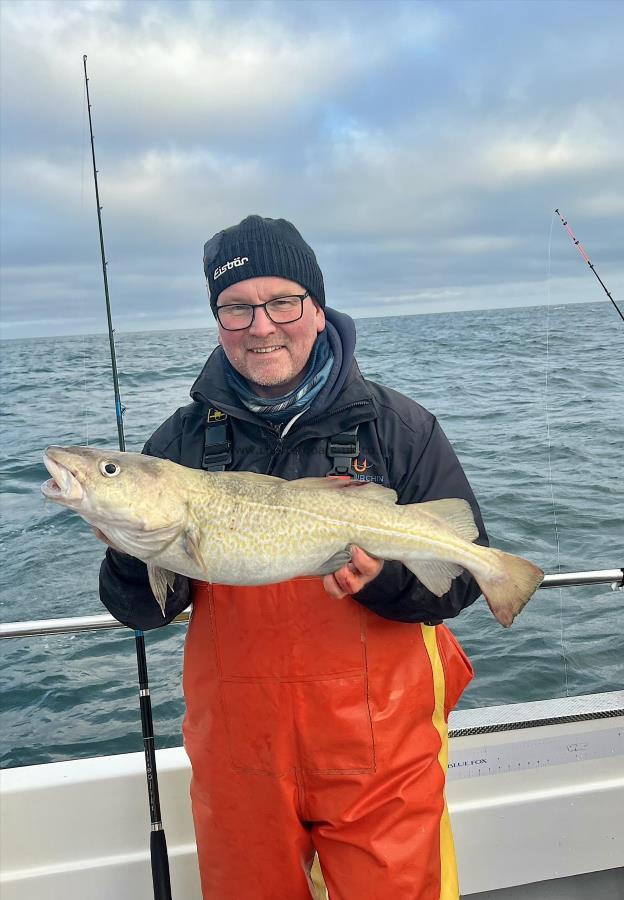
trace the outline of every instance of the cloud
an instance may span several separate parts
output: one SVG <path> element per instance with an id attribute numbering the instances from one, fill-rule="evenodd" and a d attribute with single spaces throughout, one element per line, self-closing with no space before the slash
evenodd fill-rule
<path id="1" fill-rule="evenodd" d="M 607 128 L 607 121 L 602 121 L 594 114 L 584 111 L 580 114 L 574 114 L 564 128 L 555 132 L 550 129 L 543 135 L 528 135 L 520 129 L 516 128 L 502 138 L 494 140 L 487 148 L 484 160 L 487 171 L 494 180 L 543 177 L 607 170 L 619 167 L 622 152 L 618 146 L 618 134 Z"/>
<path id="2" fill-rule="evenodd" d="M 624 191 L 617 187 L 614 189 L 603 190 L 585 198 L 580 211 L 586 215 L 603 218 L 608 217 L 620 217 L 624 216 Z"/>
<path id="3" fill-rule="evenodd" d="M 313 31 L 305 31 L 281 21 L 288 4 L 142 3 L 20 2 L 7 2 L 4 19 L 7 116 L 24 125 L 19 99 L 24 87 L 32 86 L 46 126 L 56 121 L 56 131 L 49 136 L 62 142 L 67 130 L 57 116 L 59 96 L 71 97 L 76 111 L 82 92 L 82 54 L 88 53 L 91 97 L 101 120 L 108 122 L 105 136 L 121 150 L 135 141 L 209 144 L 244 138 L 254 144 L 286 123 L 288 133 L 313 116 L 316 109 L 385 65 L 395 50 L 397 28 L 401 20 L 406 23 L 399 39 L 404 46 L 432 39 L 442 18 L 438 11 L 403 13 L 376 33 L 362 22 L 356 29 L 347 15 L 320 18 Z M 361 40 L 367 40 L 366 53 L 362 54 Z"/>
<path id="4" fill-rule="evenodd" d="M 109 276 L 116 313 L 127 324 L 153 320 L 186 328 L 206 309 L 200 251 L 207 236 L 253 212 L 292 219 L 318 252 L 330 294 L 365 316 L 380 302 L 386 310 L 502 303 L 538 296 L 544 284 L 552 210 L 560 205 L 615 284 L 622 277 L 624 108 L 617 98 L 622 10 L 617 4 L 592 3 L 592 33 L 585 28 L 586 3 L 532 5 L 530 16 L 524 3 L 284 2 L 9 2 L 2 5 L 2 320 L 12 333 L 92 329 L 92 312 L 101 305 L 101 268 L 82 73 L 82 53 L 87 52 Z M 572 244 L 560 228 L 551 239 L 551 279 L 582 278 Z"/>

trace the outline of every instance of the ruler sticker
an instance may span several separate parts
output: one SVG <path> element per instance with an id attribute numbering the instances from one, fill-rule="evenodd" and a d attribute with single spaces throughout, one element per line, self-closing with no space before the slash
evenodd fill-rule
<path id="1" fill-rule="evenodd" d="M 534 769 L 583 761 L 624 755 L 624 727 L 538 739 L 489 745 L 466 750 L 453 750 L 453 741 L 450 742 L 448 780 L 478 777 Z"/>

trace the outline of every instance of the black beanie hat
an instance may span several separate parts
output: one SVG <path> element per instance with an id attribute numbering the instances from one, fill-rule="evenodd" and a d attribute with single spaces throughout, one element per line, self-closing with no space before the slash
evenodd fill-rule
<path id="1" fill-rule="evenodd" d="M 211 307 L 215 314 L 218 296 L 226 288 L 235 283 L 258 276 L 277 276 L 294 281 L 306 288 L 322 308 L 326 305 L 323 278 L 314 253 L 295 227 L 285 219 L 272 219 L 252 214 L 236 225 L 219 232 L 204 245 L 204 268 Z"/>

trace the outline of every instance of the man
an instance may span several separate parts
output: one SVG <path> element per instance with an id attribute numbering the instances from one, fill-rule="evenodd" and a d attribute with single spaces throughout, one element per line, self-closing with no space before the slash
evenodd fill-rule
<path id="1" fill-rule="evenodd" d="M 193 769 L 191 793 L 204 898 L 223 900 L 293 900 L 311 896 L 310 867 L 316 849 L 332 900 L 377 900 L 381 898 L 458 898 L 452 837 L 444 797 L 447 716 L 473 674 L 469 663 L 442 621 L 475 600 L 480 591 L 467 572 L 458 577 L 445 597 L 435 597 L 399 562 L 375 560 L 354 546 L 351 560 L 332 574 L 258 587 L 208 585 L 177 576 L 163 619 L 149 587 L 145 564 L 109 548 L 101 572 L 101 600 L 122 623 L 146 630 L 164 624 L 193 603 L 184 660 L 185 744 Z M 260 472 L 287 478 L 348 474 L 395 488 L 401 504 L 460 496 L 470 501 L 484 545 L 487 541 L 478 506 L 457 459 L 433 415 L 391 389 L 364 380 L 354 359 L 355 329 L 352 319 L 325 306 L 324 282 L 313 252 L 290 222 L 251 216 L 218 234 L 205 245 L 204 264 L 211 306 L 218 323 L 219 343 L 191 390 L 192 402 L 169 418 L 146 444 L 144 452 L 190 466 Z"/>

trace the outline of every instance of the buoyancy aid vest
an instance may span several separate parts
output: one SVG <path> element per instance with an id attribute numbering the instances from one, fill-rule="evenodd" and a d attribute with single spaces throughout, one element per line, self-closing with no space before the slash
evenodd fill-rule
<path id="1" fill-rule="evenodd" d="M 474 673 L 456 640 L 446 626 L 402 623 L 379 617 L 348 597 L 336 601 L 325 592 L 320 578 L 303 578 L 254 588 L 192 583 L 193 609 L 185 647 L 184 688 L 187 709 L 184 725 L 185 745 L 192 764 L 192 799 L 203 895 L 216 900 L 292 900 L 311 896 L 310 865 L 317 850 L 331 900 L 406 898 L 413 900 L 456 900 L 458 893 L 453 844 L 444 796 L 448 715 Z"/>
<path id="2" fill-rule="evenodd" d="M 204 446 L 201 467 L 207 471 L 224 471 L 231 466 L 233 458 L 233 444 L 229 416 L 216 408 L 209 407 L 205 417 Z M 352 429 L 333 436 L 327 441 L 327 454 L 332 464 L 326 475 L 340 477 L 351 477 L 355 476 L 354 461 L 359 455 L 358 427 L 356 424 Z"/>

